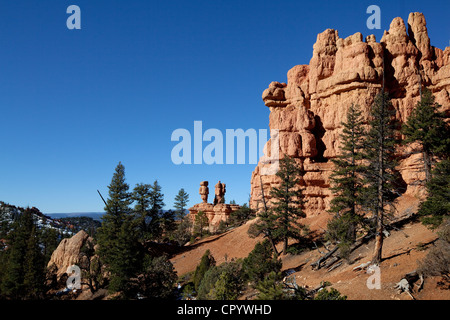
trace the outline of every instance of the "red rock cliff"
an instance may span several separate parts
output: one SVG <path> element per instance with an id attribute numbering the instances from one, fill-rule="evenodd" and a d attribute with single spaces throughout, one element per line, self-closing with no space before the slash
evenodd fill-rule
<path id="1" fill-rule="evenodd" d="M 328 209 L 331 196 L 329 188 L 329 176 L 334 167 L 330 159 L 335 157 L 338 151 L 339 137 L 348 107 L 353 103 L 359 105 L 366 120 L 375 95 L 381 91 L 383 80 L 383 58 L 385 63 L 385 88 L 390 94 L 399 121 L 404 123 L 420 97 L 420 83 L 432 91 L 437 101 L 445 110 L 450 111 L 450 46 L 443 51 L 430 45 L 425 19 L 422 13 L 410 13 L 407 27 L 401 18 L 395 18 L 379 43 L 370 35 L 364 41 L 361 33 L 357 33 L 344 39 L 339 37 L 336 30 L 328 29 L 318 35 L 309 65 L 297 65 L 287 72 L 287 83 L 272 82 L 262 95 L 265 105 L 270 108 L 269 124 L 270 128 L 279 130 L 280 158 L 285 154 L 296 158 L 306 172 L 304 179 L 306 188 L 304 193 L 308 201 L 305 206 L 307 216 L 317 215 Z M 407 186 L 405 194 L 418 197 L 423 191 L 423 186 L 414 182 L 422 178 L 420 171 L 422 166 L 420 154 L 408 156 L 405 150 L 399 150 L 400 164 L 398 168 Z M 251 180 L 251 208 L 262 208 L 261 199 L 260 176 L 261 168 L 268 165 L 261 159 L 254 171 Z M 277 183 L 277 177 L 273 175 L 262 175 L 264 194 L 268 197 L 270 188 Z M 269 151 L 271 141 L 266 145 Z"/>

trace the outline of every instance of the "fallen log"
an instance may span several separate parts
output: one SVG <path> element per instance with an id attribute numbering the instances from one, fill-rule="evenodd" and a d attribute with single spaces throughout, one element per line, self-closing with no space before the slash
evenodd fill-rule
<path id="1" fill-rule="evenodd" d="M 341 265 L 342 265 L 343 262 L 342 261 L 340 262 L 329 268 L 328 268 L 327 272 L 331 272 L 333 270 L 337 268 Z"/>
<path id="2" fill-rule="evenodd" d="M 312 269 L 318 270 L 321 268 L 321 264 L 334 254 L 338 249 L 338 246 L 335 247 L 335 248 L 319 258 L 319 259 L 311 264 Z"/>
<path id="3" fill-rule="evenodd" d="M 330 251 L 322 256 L 316 261 L 311 264 L 312 270 L 318 270 L 322 268 L 321 264 L 325 262 L 328 259 L 332 257 L 334 253 L 339 249 L 337 245 L 331 252 L 326 246 L 325 248 Z M 397 230 L 396 225 L 403 224 L 409 222 L 414 216 L 414 214 L 408 214 L 397 219 L 386 225 L 387 228 L 391 227 Z M 352 252 L 375 236 L 375 233 L 370 233 L 360 238 L 350 247 L 349 252 Z M 326 265 L 327 268 L 341 259 L 341 257 L 336 257 L 337 259 L 332 261 L 332 263 Z M 319 253 L 323 253 L 319 249 L 315 243 L 314 243 L 316 247 L 319 251 Z M 367 263 L 362 269 L 363 269 L 371 263 Z M 385 235 L 386 238 L 389 234 Z M 359 267 L 357 267 L 352 270 L 354 270 Z"/>

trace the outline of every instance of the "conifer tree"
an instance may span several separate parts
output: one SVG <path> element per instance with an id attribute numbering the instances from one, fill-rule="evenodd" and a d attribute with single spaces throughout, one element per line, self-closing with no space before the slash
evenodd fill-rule
<path id="1" fill-rule="evenodd" d="M 11 299 L 33 299 L 42 298 L 44 294 L 43 282 L 45 271 L 43 260 L 44 258 L 40 248 L 40 240 L 36 231 L 36 227 L 33 218 L 32 210 L 27 207 L 20 215 L 17 220 L 13 222 L 11 231 L 8 235 L 9 248 L 4 254 L 3 258 L 6 263 L 3 272 L 3 278 L 1 284 L 0 283 L 2 295 Z"/>
<path id="2" fill-rule="evenodd" d="M 418 213 L 422 218 L 422 223 L 434 229 L 440 226 L 446 217 L 450 216 L 450 159 L 446 158 L 437 164 L 433 170 L 432 177 L 426 186 L 428 195 L 426 200 L 420 204 Z"/>
<path id="3" fill-rule="evenodd" d="M 266 238 L 263 242 L 258 242 L 254 248 L 244 260 L 242 266 L 244 275 L 251 281 L 256 284 L 263 280 L 266 275 L 273 271 L 277 273 L 281 271 L 282 264 L 280 260 L 276 258 L 269 242 Z"/>
<path id="4" fill-rule="evenodd" d="M 161 187 L 156 179 L 151 187 L 149 198 L 149 202 L 150 206 L 149 215 L 150 220 L 149 222 L 148 229 L 150 233 L 152 239 L 156 239 L 160 237 L 162 233 L 163 214 L 162 210 L 165 205 L 164 202 L 164 197 Z"/>
<path id="5" fill-rule="evenodd" d="M 140 246 L 138 240 L 138 236 L 135 229 L 134 218 L 130 206 L 132 200 L 129 191 L 129 186 L 125 181 L 125 168 L 120 162 L 115 170 L 109 189 L 109 196 L 105 209 L 106 213 L 103 217 L 102 227 L 98 229 L 98 237 L 99 251 L 102 262 L 106 264 L 108 271 L 110 271 L 109 288 L 110 292 L 126 291 L 129 280 L 139 268 L 140 256 Z"/>
<path id="6" fill-rule="evenodd" d="M 203 231 L 206 226 L 208 226 L 209 222 L 208 218 L 205 213 L 204 211 L 199 211 L 195 216 L 194 229 L 195 233 L 200 233 L 200 237 L 204 236 L 203 235 Z"/>
<path id="7" fill-rule="evenodd" d="M 421 99 L 416 105 L 406 122 L 403 126 L 402 131 L 405 136 L 404 143 L 409 144 L 415 142 L 419 144 L 422 155 L 424 165 L 425 179 L 426 183 L 430 182 L 432 176 L 433 156 L 444 156 L 449 154 L 450 150 L 450 131 L 449 126 L 445 121 L 445 112 L 438 112 L 441 107 L 436 101 L 430 90 L 424 89 Z"/>
<path id="8" fill-rule="evenodd" d="M 374 253 L 373 254 L 372 263 L 377 265 L 381 262 L 382 258 L 383 234 L 386 215 L 389 213 L 388 208 L 393 206 L 396 197 L 395 174 L 394 174 L 396 162 L 394 157 L 395 149 L 397 142 L 395 134 L 396 127 L 395 118 L 395 111 L 390 101 L 388 94 L 383 91 L 376 96 L 371 111 L 371 118 L 369 122 L 370 127 L 365 140 L 364 153 L 364 157 L 367 164 L 364 170 L 365 180 L 367 187 L 364 192 L 365 204 L 369 210 L 373 212 L 375 220 L 376 237 Z"/>
<path id="9" fill-rule="evenodd" d="M 132 198 L 136 203 L 134 208 L 134 212 L 136 216 L 135 220 L 139 231 L 141 240 L 145 240 L 145 239 L 149 238 L 147 223 L 147 219 L 150 217 L 150 205 L 151 185 L 141 183 L 136 185 L 134 189 L 132 194 Z"/>
<path id="10" fill-rule="evenodd" d="M 356 229 L 358 225 L 362 221 L 362 217 L 359 212 L 363 201 L 362 197 L 363 183 L 364 185 L 362 174 L 364 168 L 361 162 L 363 157 L 364 138 L 365 134 L 363 126 L 363 121 L 359 107 L 352 104 L 348 109 L 346 122 L 342 123 L 343 127 L 343 131 L 340 137 L 341 139 L 340 151 L 337 157 L 331 161 L 334 163 L 334 170 L 330 177 L 331 187 L 334 197 L 331 201 L 331 205 L 330 212 L 336 214 L 328 224 L 327 230 L 329 238 L 338 241 L 341 251 L 345 249 L 356 240 Z"/>
<path id="11" fill-rule="evenodd" d="M 184 188 L 181 188 L 175 198 L 174 207 L 176 209 L 177 219 L 182 220 L 186 214 L 185 209 L 186 211 L 187 204 L 189 201 L 189 194 L 185 192 Z"/>
<path id="12" fill-rule="evenodd" d="M 44 272 L 45 268 L 44 261 L 44 256 L 40 249 L 40 245 L 38 237 L 36 230 L 36 226 L 33 226 L 29 238 L 27 242 L 27 250 L 25 256 L 23 269 L 24 275 L 24 291 L 26 299 L 36 299 L 43 298 L 44 292 L 44 279 L 45 281 Z"/>
<path id="13" fill-rule="evenodd" d="M 216 262 L 214 258 L 211 254 L 209 249 L 207 250 L 206 250 L 202 257 L 200 262 L 195 271 L 193 280 L 194 284 L 195 290 L 198 291 L 205 274 L 208 270 L 216 265 Z"/>
<path id="14" fill-rule="evenodd" d="M 266 220 L 275 226 L 272 233 L 273 238 L 283 242 L 283 254 L 287 254 L 288 238 L 301 239 L 301 231 L 306 228 L 297 220 L 305 216 L 302 209 L 304 202 L 302 191 L 300 187 L 300 176 L 303 174 L 294 159 L 286 155 L 279 163 L 279 169 L 276 175 L 281 179 L 281 183 L 279 187 L 273 187 L 270 193 L 273 200 L 269 215 Z"/>

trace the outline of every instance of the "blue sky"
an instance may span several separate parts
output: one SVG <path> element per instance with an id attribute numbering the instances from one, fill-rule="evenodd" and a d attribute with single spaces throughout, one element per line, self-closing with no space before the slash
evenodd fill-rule
<path id="1" fill-rule="evenodd" d="M 193 132 L 194 120 L 202 121 L 204 130 L 214 128 L 221 130 L 242 128 L 267 129 L 269 112 L 261 100 L 262 91 L 273 81 L 285 82 L 287 70 L 298 64 L 309 64 L 317 34 L 328 28 L 337 29 L 342 38 L 360 31 L 365 36 L 375 34 L 378 42 L 394 17 L 401 16 L 406 22 L 409 12 L 417 11 L 425 13 L 432 45 L 444 49 L 450 41 L 450 2 L 446 1 L 257 1 L 218 0 L 200 1 L 77 0 L 9 1 L 1 0 L 0 5 L 0 144 L 0 200 L 20 206 L 35 206 L 45 213 L 103 211 L 103 204 L 96 191 L 100 190 L 105 197 L 114 169 L 120 160 L 125 165 L 127 180 L 132 189 L 136 183 L 151 183 L 157 178 L 165 195 L 166 209 L 171 208 L 176 194 L 182 186 L 190 195 L 190 206 L 201 201 L 198 191 L 200 180 L 210 180 L 210 200 L 213 196 L 213 185 L 219 180 L 227 184 L 226 201 L 235 200 L 241 204 L 249 200 L 251 173 L 256 165 L 174 165 L 171 160 L 171 149 L 177 144 L 170 139 L 174 129 L 183 128 Z M 371 3 L 381 7 L 381 30 L 368 30 L 366 9 Z M 68 30 L 66 8 L 73 3 L 81 8 L 81 30 Z"/>

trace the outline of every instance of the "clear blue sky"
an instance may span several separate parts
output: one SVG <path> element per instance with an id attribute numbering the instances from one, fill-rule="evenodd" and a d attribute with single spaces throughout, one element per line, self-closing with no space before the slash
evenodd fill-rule
<path id="1" fill-rule="evenodd" d="M 450 1 L 263 1 L 213 0 L 197 1 L 79 0 L 11 1 L 1 0 L 0 5 L 0 200 L 20 206 L 35 206 L 45 213 L 103 211 L 103 204 L 97 193 L 97 188 L 106 196 L 111 177 L 119 160 L 125 165 L 127 180 L 131 187 L 140 182 L 151 183 L 157 178 L 165 195 L 166 209 L 171 208 L 176 194 L 182 186 L 190 195 L 190 205 L 201 202 L 198 192 L 200 180 L 210 180 L 212 199 L 215 184 L 219 179 L 227 184 L 226 201 L 247 202 L 250 191 L 250 178 L 255 165 L 173 165 L 170 155 L 175 143 L 169 139 L 176 128 L 186 128 L 192 132 L 194 120 L 203 120 L 203 128 L 232 129 L 268 129 L 268 109 L 261 100 L 261 94 L 271 81 L 286 81 L 286 72 L 295 65 L 309 63 L 317 34 L 328 28 L 337 29 L 342 38 L 360 31 L 365 36 L 374 33 L 378 41 L 393 18 L 400 15 L 406 22 L 409 12 L 418 11 L 425 13 L 432 45 L 444 49 L 450 41 Z M 368 30 L 366 9 L 371 3 L 381 7 L 381 30 Z M 81 30 L 67 30 L 67 7 L 73 3 L 81 8 Z"/>

